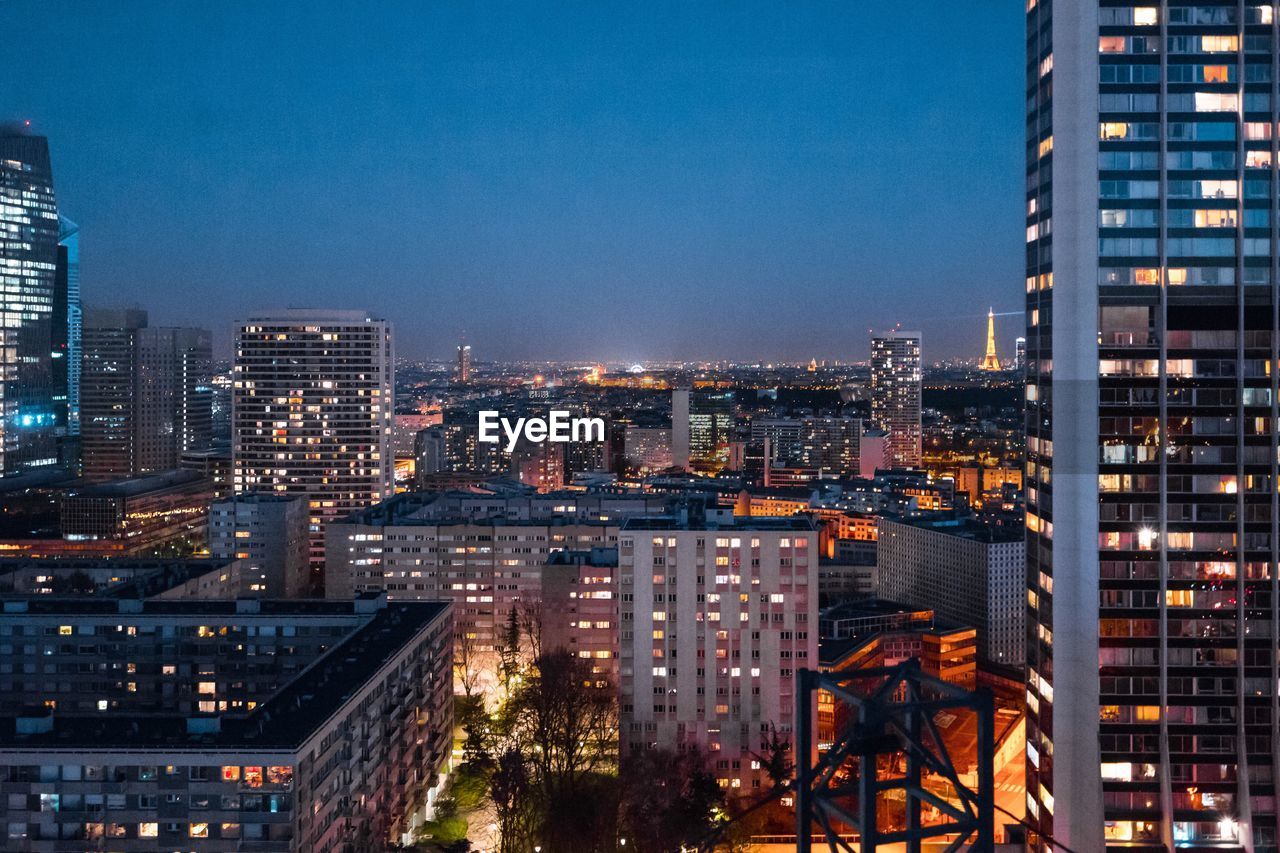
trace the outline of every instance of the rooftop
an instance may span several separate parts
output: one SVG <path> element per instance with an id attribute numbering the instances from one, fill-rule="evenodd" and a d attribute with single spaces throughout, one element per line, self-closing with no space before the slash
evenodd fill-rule
<path id="1" fill-rule="evenodd" d="M 68 492 L 68 497 L 131 497 L 200 483 L 205 480 L 202 472 L 186 469 L 176 469 L 160 473 L 109 481 L 74 489 Z"/>
<path id="2" fill-rule="evenodd" d="M 145 725 L 118 715 L 66 716 L 53 713 L 43 717 L 0 716 L 0 748 L 83 748 L 110 749 L 140 746 L 176 749 L 296 749 L 344 703 L 374 677 L 381 667 L 425 628 L 446 615 L 450 605 L 444 602 L 384 603 L 364 623 L 248 714 L 198 718 L 177 714 L 146 717 Z M 260 602 L 261 613 L 275 613 L 277 607 L 313 606 L 322 612 L 359 613 L 360 602 Z M 154 612 L 152 605 L 194 604 L 199 614 L 236 613 L 237 601 L 225 602 L 139 602 L 146 612 Z M 188 720 L 218 720 L 211 730 L 188 731 Z"/>
<path id="3" fill-rule="evenodd" d="M 988 544 L 1010 543 L 1024 541 L 1026 531 L 1020 526 L 1013 528 L 987 525 L 970 516 L 953 516 L 949 514 L 942 514 L 911 518 L 901 518 L 885 519 L 891 523 L 901 524 Z"/>

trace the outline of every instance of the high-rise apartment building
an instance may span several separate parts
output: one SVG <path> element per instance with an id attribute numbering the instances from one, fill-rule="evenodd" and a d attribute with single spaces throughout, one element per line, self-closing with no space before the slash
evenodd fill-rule
<path id="1" fill-rule="evenodd" d="M 391 446 L 394 403 L 394 364 L 390 323 L 358 311 L 291 310 L 250 318 L 238 329 L 234 369 L 233 406 L 233 484 L 236 492 L 264 491 L 303 496 L 309 501 L 310 553 L 313 574 L 317 580 L 324 564 L 324 527 L 328 522 L 380 501 L 392 493 L 394 468 Z"/>
<path id="2" fill-rule="evenodd" d="M 207 448 L 212 440 L 210 377 L 212 356 L 211 334 L 203 329 L 148 327 L 146 312 L 134 309 L 89 310 L 82 342 L 81 404 L 83 471 L 87 478 L 98 481 L 164 471 L 178 467 L 183 453 Z"/>
<path id="3" fill-rule="evenodd" d="M 806 469 L 821 477 L 851 477 L 859 474 L 860 442 L 863 429 L 862 419 L 853 417 L 809 416 L 800 418 L 762 418 L 751 421 L 751 441 L 768 442 L 768 464 L 775 467 Z"/>
<path id="4" fill-rule="evenodd" d="M 1031 614 L 1028 638 L 1028 817 L 1043 831 L 1035 849 L 1049 850 L 1048 836 L 1073 848 L 1277 850 L 1277 734 L 1277 543 L 1277 431 L 1278 261 L 1276 238 L 1277 16 L 1272 2 L 1128 3 L 1031 1 L 1027 11 L 1027 578 Z"/>
<path id="5" fill-rule="evenodd" d="M 978 654 L 984 661 L 1021 667 L 1024 661 L 1026 624 L 1025 603 L 1025 543 L 1021 533 L 987 526 L 968 518 L 922 519 L 898 519 L 879 518 L 876 554 L 876 573 L 880 597 L 918 607 L 930 607 L 946 620 L 974 627 L 978 634 Z"/>
<path id="6" fill-rule="evenodd" d="M 887 433 L 887 463 L 894 467 L 912 467 L 920 465 L 922 452 L 921 359 L 921 336 L 919 332 L 891 331 L 873 337 L 871 345 L 871 420 Z"/>
<path id="7" fill-rule="evenodd" d="M 818 665 L 818 536 L 811 521 L 803 517 L 734 519 L 731 510 L 707 509 L 704 514 L 685 512 L 663 518 L 634 518 L 625 523 L 619 535 L 620 636 L 620 748 L 624 754 L 654 746 L 698 745 L 708 753 L 714 775 L 726 788 L 756 789 L 769 786 L 757 759 L 771 729 L 788 739 L 794 730 L 797 670 Z"/>
<path id="8" fill-rule="evenodd" d="M 309 508 L 306 498 L 270 493 L 242 493 L 211 504 L 209 510 L 208 544 L 211 557 L 244 561 L 244 572 L 250 575 L 249 592 L 262 597 L 293 598 L 304 596 L 310 589 L 309 555 Z"/>
<path id="9" fill-rule="evenodd" d="M 0 304 L 0 477 L 58 463 L 56 390 L 52 364 L 54 316 L 57 284 L 59 225 L 47 140 L 16 127 L 0 126 L 0 279 L 3 283 Z"/>

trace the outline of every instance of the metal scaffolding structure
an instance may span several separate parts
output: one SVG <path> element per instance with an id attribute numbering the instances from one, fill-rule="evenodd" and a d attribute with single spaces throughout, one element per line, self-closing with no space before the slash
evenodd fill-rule
<path id="1" fill-rule="evenodd" d="M 860 853 L 876 850 L 881 844 L 904 844 L 908 853 L 919 853 L 923 840 L 955 835 L 947 850 L 991 851 L 994 847 L 994 705 L 989 689 L 972 692 L 922 673 L 918 661 L 910 660 L 896 666 L 842 673 L 799 670 L 797 750 L 797 851 L 811 853 L 815 822 L 831 851 L 854 852 L 853 843 L 841 838 L 839 824 L 858 833 Z M 977 717 L 977 791 L 963 784 L 934 720 L 943 711 L 972 711 Z M 814 756 L 815 695 L 821 689 L 849 708 L 849 718 L 823 756 Z M 877 806 L 883 800 L 901 801 L 905 809 L 905 829 L 882 831 L 877 824 Z M 935 809 L 940 820 L 922 823 L 922 808 Z M 897 770 L 901 760 L 905 762 L 905 773 Z M 855 685 L 871 686 L 865 691 L 854 689 Z"/>

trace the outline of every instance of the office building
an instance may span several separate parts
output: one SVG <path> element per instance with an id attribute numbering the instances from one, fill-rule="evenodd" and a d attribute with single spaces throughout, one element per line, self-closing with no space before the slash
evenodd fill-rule
<path id="1" fill-rule="evenodd" d="M 61 465 L 70 470 L 79 470 L 79 449 L 80 388 L 83 317 L 80 291 L 79 244 L 79 226 L 65 216 L 59 216 L 58 255 L 52 324 L 52 347 L 51 351 L 54 391 L 56 430 L 60 445 L 59 460 Z"/>
<path id="2" fill-rule="evenodd" d="M 0 274 L 5 282 L 0 302 L 0 348 L 6 353 L 0 364 L 0 476 L 9 476 L 30 469 L 57 465 L 58 461 L 56 396 L 62 395 L 55 383 L 53 364 L 55 305 L 66 300 L 57 298 L 59 222 L 47 139 L 13 126 L 0 124 L 0 260 Z"/>
<path id="3" fill-rule="evenodd" d="M 84 477 L 98 482 L 165 471 L 178 467 L 183 452 L 206 449 L 212 441 L 211 336 L 205 329 L 149 327 L 146 312 L 134 309 L 90 309 L 84 321 L 81 385 L 81 439 Z"/>
<path id="4" fill-rule="evenodd" d="M 207 449 L 187 451 L 181 454 L 178 467 L 183 469 L 196 471 L 212 482 L 215 498 L 222 499 L 232 494 L 232 467 L 231 450 L 229 444 L 216 443 Z"/>
<path id="5" fill-rule="evenodd" d="M 672 389 L 672 403 L 671 446 L 673 465 L 678 468 L 715 473 L 727 465 L 729 444 L 735 424 L 733 394 L 729 392 L 692 391 L 686 388 Z"/>
<path id="6" fill-rule="evenodd" d="M 449 607 L 441 603 L 235 601 L 197 602 L 39 598 L 8 602 L 0 616 L 0 647 L 8 664 L 0 674 L 0 775 L 8 793 L 0 803 L 7 850 L 52 851 L 91 849 L 126 851 L 199 850 L 319 851 L 400 846 L 429 814 L 452 743 Z M 35 676 L 36 669 L 64 673 L 55 680 Z"/>
<path id="7" fill-rule="evenodd" d="M 1014 360 L 1013 369 L 1020 372 L 1026 369 L 1026 337 L 1019 336 L 1015 339 Z"/>
<path id="8" fill-rule="evenodd" d="M 769 785 L 756 759 L 771 728 L 787 739 L 794 733 L 796 673 L 801 668 L 818 666 L 817 600 L 818 541 L 808 518 L 734 518 L 731 510 L 707 508 L 700 512 L 685 510 L 667 517 L 635 518 L 625 522 L 619 536 L 620 626 L 620 749 L 624 755 L 654 746 L 697 745 L 707 751 L 715 778 L 727 789 L 758 789 Z"/>
<path id="9" fill-rule="evenodd" d="M 887 461 L 893 467 L 914 467 L 920 465 L 922 448 L 922 402 L 921 336 L 919 332 L 892 331 L 873 337 L 871 347 L 871 415 L 873 423 L 887 433 L 886 448 Z"/>
<path id="10" fill-rule="evenodd" d="M 179 553 L 191 553 L 205 543 L 208 509 L 213 496 L 212 483 L 193 471 L 176 469 L 169 471 L 66 489 L 61 498 L 60 527 L 66 553 L 85 554 L 88 549 L 107 555 L 114 554 L 139 555 L 152 553 L 162 548 Z"/>
<path id="11" fill-rule="evenodd" d="M 391 447 L 394 377 L 391 324 L 358 311 L 293 310 L 251 318 L 238 329 L 234 369 L 233 434 L 233 485 L 236 493 L 263 491 L 306 498 L 309 502 L 310 556 L 313 576 L 318 581 L 324 562 L 324 526 L 329 522 L 382 500 L 392 493 L 394 470 Z"/>
<path id="12" fill-rule="evenodd" d="M 1276 13 L 1271 3 L 1039 3 L 1027 6 L 1027 576 L 1032 620 L 1028 636 L 1028 816 L 1047 835 L 1072 848 L 1277 850 L 1277 601 L 1276 307 Z"/>
<path id="13" fill-rule="evenodd" d="M 208 547 L 212 558 L 244 560 L 256 577 L 249 588 L 257 596 L 274 598 L 296 598 L 309 594 L 311 586 L 309 566 L 309 514 L 307 501 L 304 497 L 267 493 L 241 493 L 211 504 L 209 510 Z"/>

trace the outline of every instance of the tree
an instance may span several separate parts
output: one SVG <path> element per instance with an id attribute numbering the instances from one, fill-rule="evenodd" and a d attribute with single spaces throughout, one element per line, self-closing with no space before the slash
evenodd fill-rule
<path id="1" fill-rule="evenodd" d="M 464 696 L 469 698 L 475 695 L 480 685 L 482 667 L 474 633 L 464 630 L 456 635 L 454 654 L 454 668 L 455 684 L 461 687 Z"/>
<path id="2" fill-rule="evenodd" d="M 512 747 L 502 752 L 498 757 L 490 782 L 490 797 L 497 821 L 499 836 L 499 853 L 525 853 L 531 849 L 537 817 L 534 799 L 536 791 L 532 783 L 530 767 L 525 755 L 520 749 Z"/>
<path id="3" fill-rule="evenodd" d="M 535 660 L 541 657 L 543 653 L 542 641 L 543 637 L 543 611 L 540 602 L 527 604 L 520 608 L 520 625 L 529 646 L 530 656 Z"/>
<path id="4" fill-rule="evenodd" d="M 769 778 L 775 790 L 790 784 L 795 777 L 795 764 L 791 757 L 791 742 L 781 735 L 774 724 L 770 723 L 766 735 L 761 744 L 761 752 L 754 757 L 760 761 L 761 767 Z"/>
<path id="5" fill-rule="evenodd" d="M 520 668 L 520 649 L 521 631 L 517 604 L 512 606 L 508 613 L 507 619 L 498 642 L 499 672 L 505 692 L 509 696 L 511 692 L 511 685 Z"/>
<path id="6" fill-rule="evenodd" d="M 455 698 L 455 714 L 458 724 L 463 728 L 465 735 L 463 742 L 463 761 L 478 768 L 487 768 L 493 761 L 493 741 L 494 735 L 490 719 L 481 696 L 464 696 Z"/>
<path id="7" fill-rule="evenodd" d="M 623 763 L 620 776 L 623 786 L 620 814 L 620 830 L 634 845 L 636 853 L 673 853 L 685 845 L 693 846 L 711 833 L 724 813 L 725 801 L 723 792 L 708 768 L 704 755 L 698 749 L 674 750 L 655 748 L 632 755 Z"/>
<path id="8" fill-rule="evenodd" d="M 539 656 L 529 676 L 511 698 L 517 726 L 529 743 L 541 786 L 548 795 L 572 795 L 583 778 L 601 767 L 609 757 L 616 733 L 616 707 L 613 691 L 594 687 L 594 676 L 588 663 L 566 651 L 557 651 Z"/>

